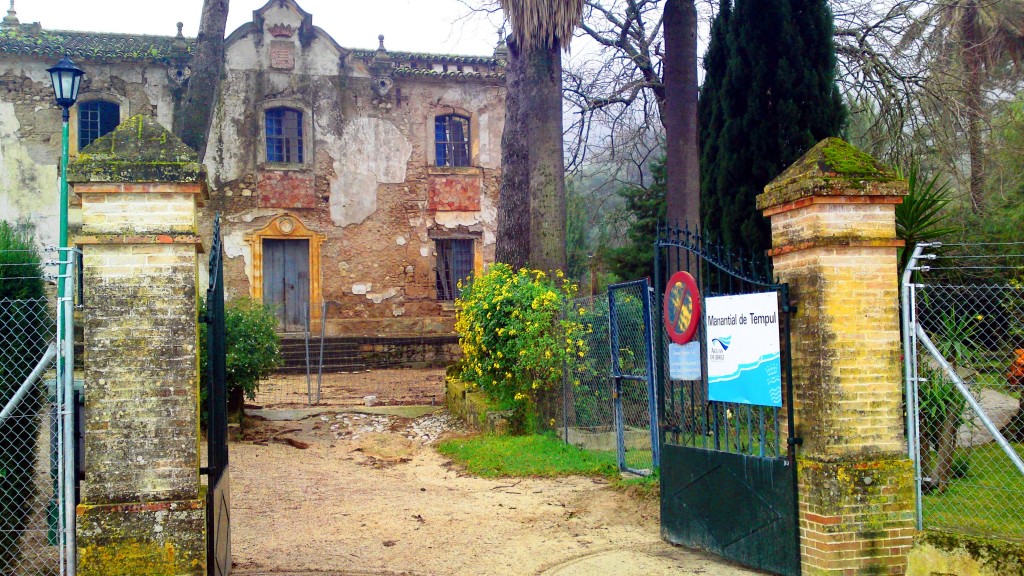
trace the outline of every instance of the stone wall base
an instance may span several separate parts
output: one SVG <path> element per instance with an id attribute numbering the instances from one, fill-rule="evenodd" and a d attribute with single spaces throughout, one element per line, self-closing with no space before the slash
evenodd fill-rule
<path id="1" fill-rule="evenodd" d="M 432 336 L 446 336 L 455 334 L 455 319 L 453 310 L 450 316 L 440 316 L 377 318 L 327 318 L 325 331 L 327 336 L 401 337 Z M 315 334 L 319 336 L 320 326 L 319 321 L 314 321 L 311 328 Z"/>
<path id="2" fill-rule="evenodd" d="M 915 536 L 912 462 L 904 457 L 827 461 L 797 458 L 800 499 L 800 525 L 803 574 L 810 576 L 858 574 L 903 575 L 907 568 L 907 556 Z"/>
<path id="3" fill-rule="evenodd" d="M 915 538 L 914 547 L 910 554 L 907 576 L 927 576 L 953 574 L 960 576 L 1024 576 L 1024 543 L 1003 541 L 978 537 L 934 531 L 924 531 Z"/>
<path id="4" fill-rule="evenodd" d="M 205 499 L 183 501 L 102 505 L 78 505 L 77 512 L 78 576 L 135 576 L 143 574 L 154 576 L 202 576 L 206 574 L 206 540 Z"/>

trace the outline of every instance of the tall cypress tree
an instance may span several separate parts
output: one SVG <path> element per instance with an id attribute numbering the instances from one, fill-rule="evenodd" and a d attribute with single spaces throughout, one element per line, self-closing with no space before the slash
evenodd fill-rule
<path id="1" fill-rule="evenodd" d="M 708 219 L 707 214 L 719 214 L 722 208 L 718 196 L 711 193 L 715 188 L 718 176 L 711 168 L 717 165 L 718 151 L 720 135 L 724 125 L 721 102 L 721 89 L 729 56 L 728 37 L 728 28 L 731 11 L 731 1 L 721 0 L 718 13 L 712 24 L 709 44 L 704 56 L 705 80 L 700 89 L 698 106 L 699 138 L 700 143 L 701 223 L 706 223 Z"/>
<path id="2" fill-rule="evenodd" d="M 832 41 L 833 19 L 826 0 L 735 0 L 733 11 L 720 10 L 716 26 L 727 28 L 725 46 L 726 59 L 713 53 L 715 66 L 709 62 L 705 84 L 709 83 L 709 98 L 717 95 L 717 102 L 705 104 L 721 116 L 709 118 L 708 131 L 718 127 L 717 134 L 708 136 L 713 146 L 702 158 L 702 170 L 708 184 L 704 187 L 704 231 L 713 237 L 720 237 L 728 246 L 759 253 L 770 247 L 770 233 L 767 220 L 756 210 L 755 199 L 767 184 L 822 138 L 839 135 L 847 117 L 835 82 L 836 62 Z M 724 59 L 724 68 L 718 67 Z"/>

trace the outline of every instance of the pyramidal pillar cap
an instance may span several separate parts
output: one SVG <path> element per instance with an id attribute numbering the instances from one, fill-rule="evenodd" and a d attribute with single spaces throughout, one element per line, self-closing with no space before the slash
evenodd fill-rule
<path id="1" fill-rule="evenodd" d="M 764 192 L 756 197 L 757 210 L 766 211 L 813 197 L 888 197 L 890 203 L 898 203 L 908 192 L 907 183 L 892 168 L 881 163 L 870 155 L 839 138 L 830 137 L 818 143 L 764 188 Z"/>

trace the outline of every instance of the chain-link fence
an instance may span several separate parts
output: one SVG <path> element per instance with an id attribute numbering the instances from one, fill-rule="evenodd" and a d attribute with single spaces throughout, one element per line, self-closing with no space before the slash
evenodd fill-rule
<path id="1" fill-rule="evenodd" d="M 439 404 L 443 399 L 445 368 L 461 357 L 457 336 L 431 333 L 384 336 L 328 336 L 326 328 L 331 320 L 341 318 L 343 313 L 340 302 L 326 301 L 320 305 L 320 320 L 313 319 L 309 308 L 305 309 L 304 329 L 302 335 L 282 338 L 280 342 L 282 365 L 273 375 L 260 382 L 253 404 L 265 408 L 274 408 L 308 406 L 346 406 L 369 402 L 382 405 Z"/>
<path id="2" fill-rule="evenodd" d="M 563 371 L 562 405 L 556 418 L 558 433 L 567 442 L 589 451 L 606 455 L 624 469 L 647 475 L 656 467 L 651 438 L 651 400 L 647 378 L 649 357 L 645 335 L 644 296 L 638 284 L 621 291 L 615 296 L 614 311 L 608 294 L 577 298 L 566 303 L 562 318 L 581 324 L 585 346 L 585 355 L 570 359 Z M 612 363 L 617 361 L 619 366 L 618 394 L 616 394 L 616 374 Z"/>
<path id="3" fill-rule="evenodd" d="M 1024 318 L 1024 268 L 986 266 L 984 256 L 969 255 L 945 256 L 940 254 L 916 267 L 916 281 L 907 283 L 904 293 L 910 307 L 905 328 L 912 353 L 908 355 L 913 418 L 909 421 L 911 444 L 919 482 L 919 517 L 922 527 L 1024 540 Z M 987 270 L 986 274 L 963 274 L 971 270 Z"/>
<path id="4" fill-rule="evenodd" d="M 58 327 L 57 300 L 53 297 L 54 287 L 44 281 L 42 264 L 35 250 L 0 250 L 0 574 L 27 576 L 63 574 L 65 561 L 66 511 L 63 486 L 64 460 L 62 456 L 63 436 L 62 386 L 58 385 L 57 362 L 62 353 L 58 346 Z"/>
<path id="5" fill-rule="evenodd" d="M 653 341 L 649 286 L 645 280 L 612 286 L 609 290 L 609 320 L 613 371 L 618 387 L 615 405 L 618 413 L 619 457 L 621 466 L 627 470 L 642 474 L 650 474 L 658 464 L 657 441 L 652 439 L 652 425 L 656 434 L 657 422 L 653 372 Z"/>

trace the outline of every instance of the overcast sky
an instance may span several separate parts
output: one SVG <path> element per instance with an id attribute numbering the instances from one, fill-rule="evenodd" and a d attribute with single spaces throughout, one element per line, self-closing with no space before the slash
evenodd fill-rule
<path id="1" fill-rule="evenodd" d="M 350 48 L 377 48 L 377 34 L 385 34 L 385 46 L 390 50 L 487 55 L 492 53 L 496 43 L 500 18 L 493 18 L 491 23 L 481 16 L 465 19 L 468 9 L 458 0 L 300 0 L 299 5 L 313 16 L 313 23 L 327 32 L 342 46 Z M 172 35 L 176 33 L 175 22 L 183 22 L 185 36 L 196 36 L 203 0 L 15 0 L 15 9 L 21 23 L 40 22 L 45 29 Z M 252 12 L 265 4 L 265 0 L 230 0 L 227 34 L 252 19 Z M 9 0 L 0 0 L 4 6 L 0 13 L 4 12 Z"/>

